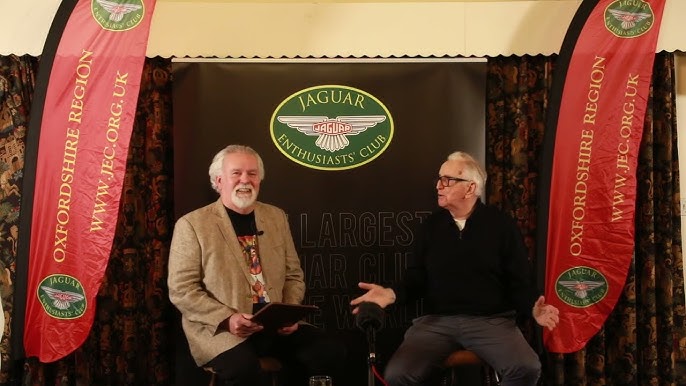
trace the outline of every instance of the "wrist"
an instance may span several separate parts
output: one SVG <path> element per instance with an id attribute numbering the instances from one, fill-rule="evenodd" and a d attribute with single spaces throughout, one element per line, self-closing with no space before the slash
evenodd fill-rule
<path id="1" fill-rule="evenodd" d="M 397 298 L 395 293 L 393 289 L 391 288 L 389 288 L 388 291 L 389 293 L 390 303 L 394 303 L 395 302 Z"/>
<path id="2" fill-rule="evenodd" d="M 231 318 L 236 314 L 232 314 L 222 322 L 221 326 L 227 331 L 231 333 L 232 333 L 231 328 Z"/>

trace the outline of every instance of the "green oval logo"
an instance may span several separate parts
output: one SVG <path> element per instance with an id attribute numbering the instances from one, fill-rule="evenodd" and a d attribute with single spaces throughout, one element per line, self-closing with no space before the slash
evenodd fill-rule
<path id="1" fill-rule="evenodd" d="M 579 308 L 586 308 L 601 301 L 607 295 L 608 289 L 608 283 L 605 277 L 599 271 L 589 267 L 581 266 L 568 269 L 557 278 L 555 289 L 557 295 L 561 301 L 571 306 Z"/>
<path id="2" fill-rule="evenodd" d="M 135 28 L 142 21 L 144 13 L 144 3 L 140 0 L 91 0 L 91 11 L 94 18 L 103 29 L 113 31 L 125 31 Z"/>
<path id="3" fill-rule="evenodd" d="M 270 122 L 271 137 L 275 145 L 287 158 L 305 167 L 322 170 L 339 170 L 350 169 L 364 165 L 379 157 L 388 147 L 392 140 L 394 129 L 392 116 L 384 104 L 374 96 L 364 91 L 351 87 L 339 85 L 323 85 L 309 88 L 296 92 L 281 102 L 274 112 Z"/>
<path id="4" fill-rule="evenodd" d="M 648 32 L 654 24 L 654 14 L 649 3 L 641 0 L 618 0 L 609 4 L 605 10 L 604 15 L 606 28 L 617 37 L 624 38 L 631 38 L 640 36 Z"/>
<path id="5" fill-rule="evenodd" d="M 37 295 L 40 302 L 46 313 L 57 319 L 74 319 L 83 315 L 86 309 L 87 303 L 83 287 L 77 279 L 69 275 L 55 274 L 46 277 L 42 280 L 37 289 Z"/>

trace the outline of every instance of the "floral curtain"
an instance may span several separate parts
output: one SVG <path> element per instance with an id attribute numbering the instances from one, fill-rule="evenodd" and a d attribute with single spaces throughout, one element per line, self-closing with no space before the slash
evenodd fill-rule
<path id="1" fill-rule="evenodd" d="M 166 285 L 168 251 L 173 225 L 173 183 L 171 72 L 171 63 L 169 59 L 153 58 L 145 61 L 133 132 L 130 145 L 117 227 L 111 255 L 103 283 L 97 298 L 97 312 L 92 330 L 84 345 L 74 353 L 77 380 L 89 385 L 167 385 L 171 384 L 172 355 L 174 351 L 169 334 L 171 306 Z"/>
<path id="2" fill-rule="evenodd" d="M 29 119 L 29 108 L 33 97 L 38 59 L 28 56 L 0 56 L 0 296 L 5 317 L 4 335 L 0 341 L 2 368 L 0 375 L 0 383 L 5 384 L 9 382 L 13 364 L 9 359 L 11 332 L 10 328 L 14 302 L 13 294 L 14 290 L 13 279 L 15 277 L 21 194 L 23 179 L 24 151 Z"/>

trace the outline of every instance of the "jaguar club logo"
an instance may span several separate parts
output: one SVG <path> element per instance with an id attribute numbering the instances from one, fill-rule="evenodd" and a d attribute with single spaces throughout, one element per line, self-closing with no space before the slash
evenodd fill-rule
<path id="1" fill-rule="evenodd" d="M 271 136 L 276 147 L 290 160 L 306 167 L 322 170 L 339 170 L 350 169 L 364 165 L 379 157 L 390 145 L 394 130 L 391 114 L 381 101 L 367 92 L 351 87 L 339 85 L 323 85 L 300 90 L 282 101 L 273 113 L 270 124 Z"/>
<path id="2" fill-rule="evenodd" d="M 91 9 L 93 17 L 103 29 L 113 31 L 125 31 L 135 28 L 142 21 L 145 9 L 142 0 L 91 0 Z"/>
<path id="3" fill-rule="evenodd" d="M 654 14 L 649 3 L 641 0 L 618 0 L 609 4 L 604 13 L 605 23 L 606 28 L 617 37 L 626 38 L 638 37 L 648 32 L 654 24 Z"/>
<path id="4" fill-rule="evenodd" d="M 586 308 L 601 301 L 607 295 L 608 289 L 608 283 L 605 277 L 599 271 L 589 267 L 579 266 L 567 270 L 558 277 L 555 287 L 556 293 L 560 300 L 571 306 L 579 308 Z"/>
<path id="5" fill-rule="evenodd" d="M 77 279 L 71 276 L 59 274 L 54 274 L 43 279 L 39 285 L 37 291 L 38 298 L 45 312 L 56 319 L 74 319 L 83 315 L 86 309 L 86 299 L 83 287 Z"/>

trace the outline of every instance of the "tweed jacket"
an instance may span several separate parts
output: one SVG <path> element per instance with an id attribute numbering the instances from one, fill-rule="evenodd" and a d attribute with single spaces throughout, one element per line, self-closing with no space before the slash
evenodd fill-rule
<path id="1" fill-rule="evenodd" d="M 219 325 L 234 313 L 252 313 L 253 303 L 249 268 L 226 210 L 220 199 L 213 203 L 184 215 L 176 223 L 170 249 L 168 283 L 170 300 L 181 312 L 183 329 L 189 344 L 190 351 L 198 366 L 202 366 L 220 354 L 245 341 Z M 305 287 L 303 275 L 286 216 L 283 210 L 268 204 L 257 202 L 254 209 L 257 230 L 259 230 L 258 247 L 268 293 L 272 302 L 301 303 L 304 297 Z"/>

